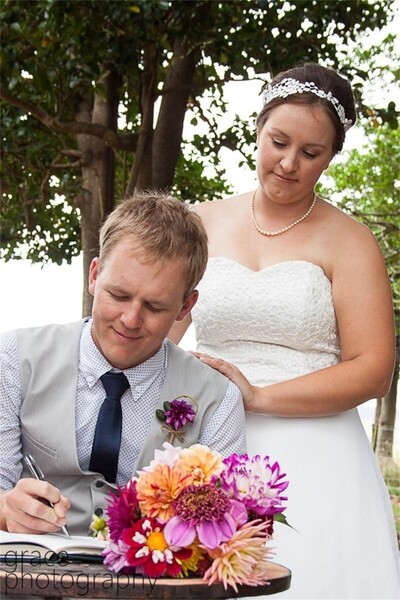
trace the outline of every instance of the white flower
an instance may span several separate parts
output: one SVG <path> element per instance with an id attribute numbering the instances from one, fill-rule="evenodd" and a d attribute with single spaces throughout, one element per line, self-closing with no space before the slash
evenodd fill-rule
<path id="1" fill-rule="evenodd" d="M 153 471 L 157 464 L 163 463 L 171 466 L 177 462 L 179 458 L 180 453 L 182 449 L 180 446 L 176 447 L 167 442 L 163 442 L 163 446 L 165 450 L 156 449 L 154 454 L 155 458 L 151 462 L 149 466 L 143 468 L 143 471 L 148 472 Z"/>

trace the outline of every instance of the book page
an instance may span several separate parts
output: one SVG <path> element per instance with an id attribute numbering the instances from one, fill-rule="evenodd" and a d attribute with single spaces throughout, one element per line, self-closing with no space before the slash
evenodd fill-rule
<path id="1" fill-rule="evenodd" d="M 106 545 L 106 542 L 89 536 L 72 536 L 69 538 L 62 534 L 37 534 L 15 533 L 0 531 L 0 550 L 1 554 L 5 554 L 8 550 L 21 550 L 22 548 L 40 551 L 40 548 L 56 552 L 65 551 L 69 553 L 79 553 L 100 554 Z"/>

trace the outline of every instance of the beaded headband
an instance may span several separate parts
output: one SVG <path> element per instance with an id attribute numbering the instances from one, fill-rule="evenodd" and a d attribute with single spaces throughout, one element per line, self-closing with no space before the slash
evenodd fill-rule
<path id="1" fill-rule="evenodd" d="M 326 99 L 332 104 L 336 111 L 340 121 L 344 127 L 344 131 L 347 132 L 353 124 L 352 120 L 346 118 L 344 107 L 340 103 L 337 98 L 333 96 L 331 92 L 327 93 L 317 87 L 314 82 L 299 82 L 298 80 L 291 78 L 285 78 L 274 86 L 268 85 L 263 94 L 263 102 L 265 106 L 274 99 L 280 97 L 285 98 L 288 96 L 295 94 L 300 94 L 304 92 L 314 94 L 319 97 Z"/>

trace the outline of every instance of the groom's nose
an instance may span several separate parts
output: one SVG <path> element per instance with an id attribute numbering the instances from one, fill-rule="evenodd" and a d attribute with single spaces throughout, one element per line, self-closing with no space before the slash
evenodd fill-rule
<path id="1" fill-rule="evenodd" d="M 143 311 L 141 305 L 137 302 L 133 302 L 124 310 L 121 316 L 121 320 L 124 325 L 127 329 L 135 329 L 141 326 L 143 322 Z"/>

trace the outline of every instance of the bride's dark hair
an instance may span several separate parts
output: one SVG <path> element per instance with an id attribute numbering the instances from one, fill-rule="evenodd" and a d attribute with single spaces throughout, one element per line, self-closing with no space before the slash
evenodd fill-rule
<path id="1" fill-rule="evenodd" d="M 273 78 L 269 85 L 270 89 L 279 84 L 284 78 L 291 78 L 301 83 L 312 82 L 320 90 L 335 97 L 344 109 L 346 119 L 351 120 L 353 125 L 356 120 L 356 112 L 354 98 L 350 82 L 335 70 L 315 63 L 304 63 L 285 71 L 281 72 Z M 307 105 L 319 104 L 326 110 L 336 130 L 334 149 L 335 153 L 342 149 L 345 137 L 345 129 L 332 102 L 326 98 L 322 98 L 312 92 L 303 91 L 302 93 L 294 93 L 284 97 L 277 97 L 269 101 L 260 112 L 256 120 L 257 131 L 261 130 L 265 123 L 271 110 L 280 104 L 289 103 Z"/>

